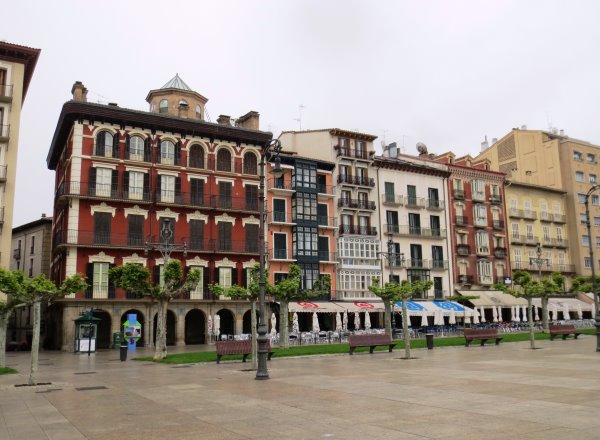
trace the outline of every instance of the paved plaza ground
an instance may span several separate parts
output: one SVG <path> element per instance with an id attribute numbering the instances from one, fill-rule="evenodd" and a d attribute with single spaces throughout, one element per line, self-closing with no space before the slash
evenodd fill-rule
<path id="1" fill-rule="evenodd" d="M 246 370 L 250 365 L 237 361 L 176 366 L 133 361 L 119 362 L 117 350 L 100 352 L 92 356 L 53 352 L 40 353 L 39 382 L 52 382 L 50 386 L 13 387 L 27 380 L 25 374 L 0 376 L 0 439 L 30 440 L 43 439 L 69 440 L 74 439 L 122 440 L 149 439 L 435 439 L 456 440 L 475 439 L 566 439 L 575 440 L 600 439 L 600 353 L 595 352 L 595 337 L 584 335 L 578 340 L 539 341 L 539 350 L 530 350 L 527 343 L 508 343 L 497 346 L 452 347 L 413 351 L 417 359 L 401 360 L 403 352 L 290 358 L 275 358 L 269 363 L 271 380 L 254 381 L 254 373 Z M 22 372 L 27 372 L 29 353 L 8 353 L 8 364 Z M 171 351 L 197 351 L 199 347 L 182 347 Z"/>

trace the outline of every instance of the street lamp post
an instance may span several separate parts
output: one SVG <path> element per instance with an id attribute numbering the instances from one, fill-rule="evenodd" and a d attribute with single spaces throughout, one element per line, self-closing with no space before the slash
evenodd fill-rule
<path id="1" fill-rule="evenodd" d="M 538 275 L 540 284 L 542 281 L 542 267 L 544 263 L 549 264 L 548 260 L 542 258 L 542 247 L 540 243 L 536 243 L 536 258 L 530 258 L 530 266 L 537 265 L 538 269 Z M 541 297 L 543 312 L 547 312 L 542 314 L 542 326 L 544 331 L 548 331 L 547 305 L 548 301 L 546 297 Z M 531 309 L 527 312 L 531 315 Z"/>
<path id="2" fill-rule="evenodd" d="M 264 145 L 261 151 L 260 169 L 259 198 L 259 215 L 260 219 L 259 230 L 259 319 L 257 329 L 257 367 L 256 380 L 267 380 L 269 377 L 267 366 L 267 333 L 265 299 L 265 224 L 265 166 L 266 160 L 274 159 L 274 166 L 272 172 L 273 178 L 278 178 L 282 176 L 281 162 L 279 157 L 282 147 L 278 139 L 273 139 Z"/>
<path id="3" fill-rule="evenodd" d="M 596 311 L 595 320 L 596 332 L 597 340 L 596 351 L 600 353 L 600 306 L 599 295 L 597 287 L 597 282 L 595 272 L 595 267 L 592 240 L 590 216 L 589 209 L 589 199 L 593 192 L 594 192 L 600 188 L 600 184 L 591 187 L 585 195 L 585 208 L 587 232 L 588 236 L 589 256 L 591 265 L 592 285 L 592 290 L 594 295 L 595 313 Z"/>

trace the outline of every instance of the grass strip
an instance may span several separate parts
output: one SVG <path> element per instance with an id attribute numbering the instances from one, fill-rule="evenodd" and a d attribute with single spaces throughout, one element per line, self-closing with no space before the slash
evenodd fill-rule
<path id="1" fill-rule="evenodd" d="M 6 367 L 2 367 L 1 369 L 0 367 L 0 375 L 9 374 L 15 374 L 18 372 L 15 369 Z"/>
<path id="2" fill-rule="evenodd" d="M 315 344 L 299 346 L 292 346 L 288 349 L 273 348 L 274 353 L 273 357 L 286 357 L 320 355 L 339 354 L 346 354 L 350 351 L 348 343 L 340 343 L 338 344 Z M 206 352 L 192 352 L 168 355 L 165 359 L 156 362 L 167 364 L 184 364 L 191 363 L 212 362 L 216 362 L 216 354 L 213 350 Z M 464 337 L 459 336 L 455 337 L 440 337 L 434 338 L 434 347 L 464 346 L 465 342 Z M 498 333 L 503 338 L 502 342 L 521 342 L 529 340 L 529 333 Z M 426 339 L 412 339 L 410 348 L 421 349 L 426 347 Z M 535 340 L 549 340 L 549 334 L 542 333 L 535 333 Z M 593 335 L 597 334 L 594 328 L 577 330 L 582 334 Z M 138 361 L 153 361 L 152 356 L 147 356 L 143 357 L 139 357 L 132 359 Z M 242 360 L 242 355 L 232 355 L 227 357 L 223 360 Z M 402 340 L 396 340 L 396 350 L 405 348 Z M 354 352 L 368 351 L 368 347 L 363 348 L 357 348 Z M 376 351 L 380 351 L 387 350 L 387 347 L 376 347 Z"/>

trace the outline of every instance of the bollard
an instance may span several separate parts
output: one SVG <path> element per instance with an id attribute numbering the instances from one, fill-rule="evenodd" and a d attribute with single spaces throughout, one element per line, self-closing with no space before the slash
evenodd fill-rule
<path id="1" fill-rule="evenodd" d="M 120 359 L 121 361 L 125 361 L 127 360 L 127 356 L 128 346 L 126 341 L 122 341 L 120 347 Z"/>
<path id="2" fill-rule="evenodd" d="M 428 333 L 425 335 L 426 337 L 427 348 L 431 350 L 432 349 L 434 348 L 433 340 L 434 336 L 434 334 L 432 333 Z"/>

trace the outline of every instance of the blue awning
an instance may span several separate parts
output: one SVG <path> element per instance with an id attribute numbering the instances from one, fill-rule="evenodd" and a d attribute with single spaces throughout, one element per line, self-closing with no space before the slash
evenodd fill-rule
<path id="1" fill-rule="evenodd" d="M 458 303 L 450 301 L 407 301 L 407 309 L 409 313 L 418 316 L 426 315 L 429 316 L 433 315 L 437 310 L 441 310 L 445 316 L 449 316 L 453 309 L 457 317 L 466 313 L 469 317 L 473 310 Z M 395 302 L 395 311 L 400 311 L 402 308 L 402 301 Z"/>

